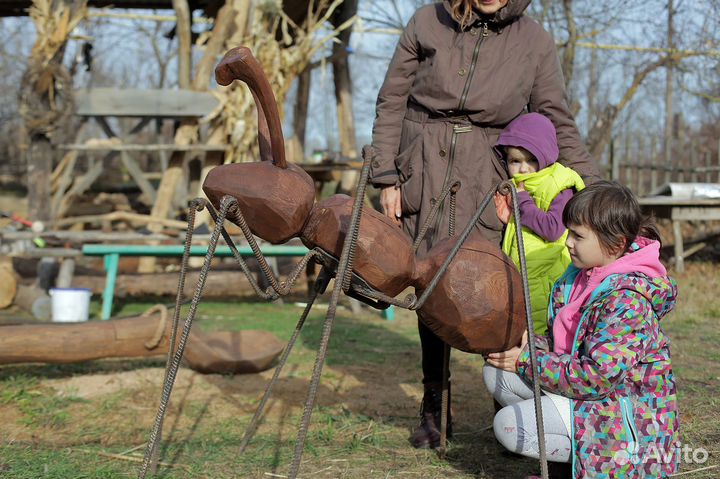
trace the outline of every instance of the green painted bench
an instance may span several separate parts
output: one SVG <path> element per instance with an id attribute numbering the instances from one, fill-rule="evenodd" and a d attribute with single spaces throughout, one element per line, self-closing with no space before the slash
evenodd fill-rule
<path id="1" fill-rule="evenodd" d="M 89 244 L 82 247 L 82 254 L 88 256 L 103 256 L 106 279 L 105 285 L 102 295 L 102 303 L 101 318 L 105 320 L 110 318 L 113 304 L 119 260 L 121 256 L 179 257 L 183 255 L 185 245 L 122 245 Z M 304 246 L 276 245 L 262 245 L 261 250 L 265 257 L 285 257 L 294 256 L 301 257 L 308 253 L 308 249 Z M 205 256 L 207 252 L 207 246 L 191 245 L 190 256 Z M 232 257 L 232 250 L 227 246 L 216 246 L 215 256 L 222 257 Z M 239 254 L 247 257 L 254 256 L 252 249 L 248 246 L 237 247 Z M 394 312 L 392 306 L 381 312 L 384 319 L 394 320 Z"/>

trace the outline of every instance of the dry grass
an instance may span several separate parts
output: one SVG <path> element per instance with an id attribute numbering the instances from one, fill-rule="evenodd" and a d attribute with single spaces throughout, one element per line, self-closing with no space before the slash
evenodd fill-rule
<path id="1" fill-rule="evenodd" d="M 492 405 L 481 379 L 482 358 L 460 353 L 453 354 L 455 434 L 447 460 L 440 460 L 433 452 L 413 450 L 406 441 L 410 429 L 415 423 L 421 390 L 418 384 L 419 358 L 415 320 L 409 312 L 399 311 L 395 322 L 382 321 L 374 311 L 354 316 L 342 308 L 336 323 L 301 470 L 301 477 L 354 478 L 521 478 L 537 469 L 536 462 L 506 455 L 495 442 L 491 432 Z M 57 477 L 113 478 L 137 476 L 137 460 L 150 429 L 160 393 L 163 361 L 102 361 L 70 366 L 0 366 L 0 476 L 18 478 Z M 179 375 L 166 422 L 162 460 L 174 466 L 160 469 L 159 477 L 185 478 L 282 477 L 287 474 L 323 317 L 322 310 L 313 315 L 270 404 L 267 417 L 245 455 L 239 456 L 236 448 L 270 373 L 242 376 L 202 375 L 183 369 Z M 717 264 L 691 263 L 686 273 L 677 276 L 681 294 L 678 309 L 664 322 L 672 343 L 673 362 L 679 385 L 683 444 L 707 449 L 711 455 L 705 464 L 683 464 L 683 471 L 719 465 L 720 419 L 716 394 L 720 386 L 720 333 L 717 326 L 720 304 Z M 293 305 L 203 304 L 198 328 L 229 329 L 262 325 L 282 337 L 288 337 L 300 310 Z M 680 477 L 713 479 L 720 475 L 715 468 Z M 147 304 L 128 304 L 123 312 L 142 310 Z"/>

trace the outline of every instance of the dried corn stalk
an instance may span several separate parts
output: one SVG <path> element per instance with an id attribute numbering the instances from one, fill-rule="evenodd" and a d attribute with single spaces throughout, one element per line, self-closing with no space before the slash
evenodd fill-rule
<path id="1" fill-rule="evenodd" d="M 25 128 L 29 134 L 44 134 L 50 136 L 59 128 L 68 126 L 74 108 L 72 93 L 72 80 L 68 72 L 62 64 L 62 60 L 66 44 L 73 30 L 87 15 L 86 0 L 81 0 L 71 4 L 56 0 L 34 0 L 29 10 L 29 15 L 37 30 L 37 35 L 23 80 L 20 92 L 20 113 L 23 117 Z"/>
<path id="2" fill-rule="evenodd" d="M 226 43 L 226 50 L 241 44 L 249 47 L 265 71 L 277 101 L 282 116 L 282 108 L 288 91 L 293 81 L 308 65 L 316 53 L 342 31 L 351 26 L 353 19 L 334 29 L 328 27 L 330 17 L 343 0 L 320 0 L 308 3 L 309 12 L 306 22 L 302 25 L 294 25 L 282 10 L 282 6 L 280 0 L 274 0 L 256 6 L 253 12 L 254 17 L 249 23 L 252 29 L 241 38 L 231 37 Z M 220 101 L 221 107 L 206 119 L 210 124 L 211 129 L 220 128 L 232 146 L 225 158 L 225 162 L 241 162 L 254 161 L 258 158 L 257 137 L 257 114 L 252 96 L 247 87 L 237 82 L 230 86 L 213 92 Z M 276 36 L 281 36 L 281 41 L 276 40 Z"/>

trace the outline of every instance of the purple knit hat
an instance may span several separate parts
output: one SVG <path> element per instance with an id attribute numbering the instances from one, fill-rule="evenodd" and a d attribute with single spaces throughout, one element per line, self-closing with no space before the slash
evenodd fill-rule
<path id="1" fill-rule="evenodd" d="M 518 117 L 508 124 L 501 133 L 495 145 L 496 148 L 503 146 L 522 147 L 531 153 L 538 161 L 540 170 L 556 162 L 559 152 L 555 127 L 549 119 L 538 113 L 528 113 Z"/>

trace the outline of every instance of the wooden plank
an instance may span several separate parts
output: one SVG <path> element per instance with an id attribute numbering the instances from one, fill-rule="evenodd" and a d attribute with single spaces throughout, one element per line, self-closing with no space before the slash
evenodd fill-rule
<path id="1" fill-rule="evenodd" d="M 677 198 L 669 196 L 653 196 L 651 197 L 639 198 L 638 200 L 641 206 L 652 206 L 656 205 L 671 206 L 703 206 L 716 207 L 720 208 L 720 198 Z"/>
<path id="2" fill-rule="evenodd" d="M 123 151 L 121 154 L 121 158 L 124 165 L 127 169 L 129 174 L 130 174 L 152 205 L 155 201 L 156 197 L 156 192 L 154 188 L 144 176 L 143 172 L 135 160 L 131 157 L 127 151 Z"/>
<path id="3" fill-rule="evenodd" d="M 51 231 L 45 231 L 40 234 L 30 231 L 0 231 L 0 238 L 4 241 L 29 240 L 39 236 L 43 238 L 55 238 L 67 241 L 90 242 L 94 241 L 103 242 L 122 242 L 137 241 L 166 240 L 173 237 L 162 234 L 148 234 L 117 232 L 107 233 L 96 231 Z M 200 239 L 201 234 L 194 237 Z"/>
<path id="4" fill-rule="evenodd" d="M 95 88 L 74 90 L 77 104 L 77 115 L 84 116 L 145 117 L 164 118 L 202 117 L 210 113 L 218 104 L 218 100 L 208 92 L 200 92 L 188 90 L 140 89 Z"/>
<path id="5" fill-rule="evenodd" d="M 227 151 L 228 145 L 190 144 L 186 145 L 166 144 L 103 144 L 97 145 L 75 144 L 62 144 L 57 147 L 63 150 L 82 151 L 128 151 L 151 152 L 195 151 L 222 152 Z"/>
<path id="6" fill-rule="evenodd" d="M 65 167 L 59 180 L 57 189 L 51 201 L 51 210 L 53 218 L 57 216 L 63 196 L 67 188 L 71 185 L 74 173 L 75 166 L 77 159 L 77 152 L 69 152 L 68 162 Z"/>
<path id="7" fill-rule="evenodd" d="M 63 196 L 57 208 L 57 216 L 62 216 L 69 206 L 70 201 L 74 196 L 82 193 L 90 187 L 95 180 L 99 177 L 103 170 L 104 161 L 96 161 L 88 170 L 85 175 L 81 176 L 72 186 L 68 192 Z"/>
<path id="8" fill-rule="evenodd" d="M 700 220 L 705 221 L 720 220 L 720 205 L 713 207 L 673 207 L 671 214 L 673 220 Z"/>

